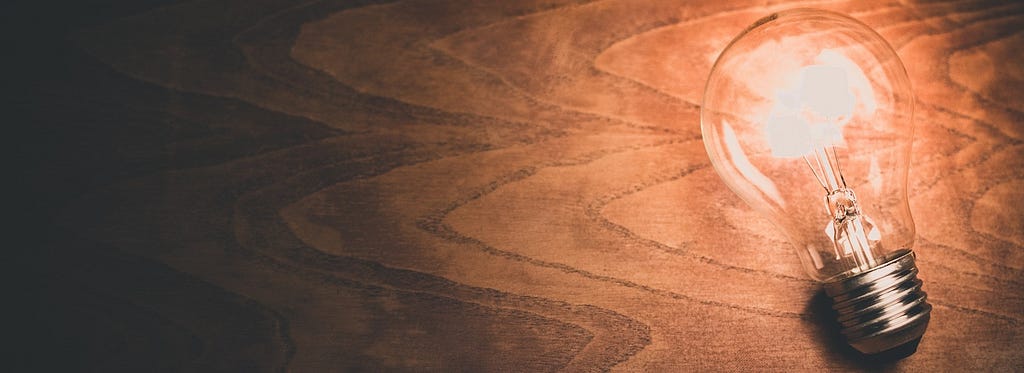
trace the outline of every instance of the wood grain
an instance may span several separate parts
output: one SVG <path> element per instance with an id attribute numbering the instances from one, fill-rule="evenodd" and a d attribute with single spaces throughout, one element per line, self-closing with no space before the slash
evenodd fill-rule
<path id="1" fill-rule="evenodd" d="M 29 177 L 41 195 L 45 237 L 37 243 L 46 272 L 41 331 L 55 342 L 38 354 L 45 362 L 94 371 L 348 371 L 352 370 L 523 371 L 853 370 L 867 368 L 910 370 L 1020 370 L 1024 363 L 1024 215 L 1018 207 L 1024 198 L 1024 69 L 1024 5 L 1012 2 L 951 1 L 914 3 L 871 1 L 785 4 L 739 1 L 359 1 L 208 0 L 139 6 L 119 4 L 94 19 L 70 25 L 51 51 L 46 77 L 32 83 L 32 118 L 46 138 L 36 147 L 42 165 Z M 716 56 L 734 35 L 761 16 L 799 4 L 849 13 L 882 33 L 904 59 L 918 98 L 917 137 L 910 186 L 922 275 L 934 317 L 917 353 L 897 362 L 865 361 L 840 340 L 818 285 L 806 277 L 784 237 L 725 188 L 708 163 L 698 129 L 702 86 Z"/>

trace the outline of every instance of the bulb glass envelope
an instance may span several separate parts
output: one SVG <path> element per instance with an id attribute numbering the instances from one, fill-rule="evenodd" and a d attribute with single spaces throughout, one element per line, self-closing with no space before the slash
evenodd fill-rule
<path id="1" fill-rule="evenodd" d="M 716 61 L 706 87 L 701 113 L 703 138 L 712 163 L 727 185 L 751 206 L 781 228 L 796 249 L 806 271 L 816 280 L 827 281 L 858 274 L 914 246 L 915 230 L 907 199 L 907 176 L 913 132 L 914 99 L 907 74 L 898 56 L 884 39 L 866 25 L 846 16 L 821 10 L 799 9 L 774 14 L 755 23 L 730 43 Z M 852 206 L 857 209 L 856 221 L 846 227 L 835 214 Z"/>

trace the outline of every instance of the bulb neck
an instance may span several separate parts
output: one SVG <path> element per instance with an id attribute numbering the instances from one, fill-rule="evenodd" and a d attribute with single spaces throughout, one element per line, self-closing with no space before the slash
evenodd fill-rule
<path id="1" fill-rule="evenodd" d="M 833 300 L 833 308 L 837 311 L 842 333 L 850 345 L 864 354 L 875 354 L 910 345 L 915 351 L 917 343 L 926 330 L 930 317 L 931 305 L 926 301 L 927 295 L 921 289 L 922 281 L 917 278 L 918 270 L 916 266 L 914 253 L 909 248 L 895 252 L 887 261 L 877 267 L 853 276 L 824 282 L 825 293 Z"/>

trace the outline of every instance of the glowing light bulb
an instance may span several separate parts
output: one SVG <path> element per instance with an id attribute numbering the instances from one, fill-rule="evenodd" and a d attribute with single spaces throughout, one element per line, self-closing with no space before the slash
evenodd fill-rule
<path id="1" fill-rule="evenodd" d="M 705 146 L 716 171 L 733 191 L 783 231 L 796 250 L 809 275 L 824 283 L 825 292 L 833 299 L 843 333 L 851 345 L 863 353 L 878 353 L 905 345 L 914 347 L 926 329 L 931 308 L 922 289 L 912 251 L 915 235 L 906 189 L 913 130 L 913 95 L 904 66 L 889 44 L 869 27 L 847 16 L 822 10 L 798 9 L 773 14 L 754 23 L 728 45 L 715 63 L 706 86 L 700 115 Z"/>

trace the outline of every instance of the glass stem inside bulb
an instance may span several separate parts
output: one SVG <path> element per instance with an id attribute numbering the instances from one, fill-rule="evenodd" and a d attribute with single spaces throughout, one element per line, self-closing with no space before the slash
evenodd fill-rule
<path id="1" fill-rule="evenodd" d="M 811 154 L 806 155 L 804 159 L 817 180 L 826 191 L 825 201 L 827 210 L 832 218 L 826 225 L 824 233 L 830 237 L 834 244 L 836 260 L 846 263 L 845 267 L 852 273 L 859 273 L 878 266 L 875 253 L 881 253 L 879 246 L 881 239 L 879 232 L 870 218 L 862 213 L 855 192 L 847 187 L 834 146 L 819 144 Z"/>

